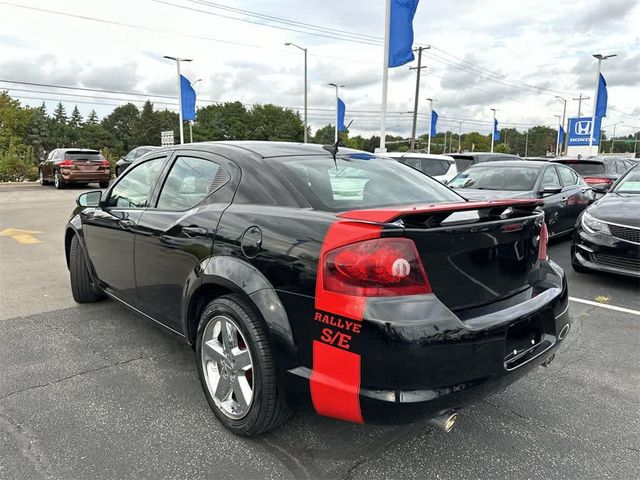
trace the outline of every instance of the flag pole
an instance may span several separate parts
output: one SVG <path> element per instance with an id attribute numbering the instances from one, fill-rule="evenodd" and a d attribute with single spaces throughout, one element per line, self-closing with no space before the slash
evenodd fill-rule
<path id="1" fill-rule="evenodd" d="M 176 62 L 177 70 L 178 92 L 178 96 L 179 102 L 178 106 L 179 114 L 179 121 L 180 143 L 184 145 L 184 127 L 183 122 L 182 99 L 181 77 L 180 62 L 191 62 L 191 59 L 176 57 L 168 56 L 166 55 L 162 58 L 173 60 Z"/>
<path id="2" fill-rule="evenodd" d="M 591 156 L 595 132 L 595 123 L 596 113 L 598 101 L 599 87 L 599 83 L 601 68 L 602 56 L 596 57 L 597 59 L 596 79 L 595 88 L 595 92 L 593 105 L 591 125 L 591 129 L 589 143 L 589 153 Z"/>
<path id="3" fill-rule="evenodd" d="M 426 100 L 428 100 L 430 105 L 429 112 L 429 129 L 428 140 L 427 153 L 430 154 L 431 152 L 431 138 L 433 127 L 433 99 L 429 98 Z"/>
<path id="4" fill-rule="evenodd" d="M 383 57 L 384 61 L 383 66 L 382 91 L 381 121 L 380 136 L 380 146 L 379 148 L 380 152 L 386 152 L 386 148 L 385 144 L 386 138 L 386 124 L 387 102 L 388 75 L 389 53 L 390 16 L 391 0 L 386 0 L 384 45 L 384 53 Z"/>

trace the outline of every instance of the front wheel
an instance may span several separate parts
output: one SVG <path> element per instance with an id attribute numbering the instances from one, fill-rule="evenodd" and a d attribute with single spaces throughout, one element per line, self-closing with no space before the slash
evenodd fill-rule
<path id="1" fill-rule="evenodd" d="M 215 415 L 227 429 L 239 435 L 248 436 L 255 436 L 277 427 L 289 418 L 289 411 L 282 392 L 279 388 L 275 365 L 268 340 L 258 317 L 251 306 L 240 295 L 225 295 L 214 300 L 205 307 L 201 316 L 196 342 L 196 353 L 199 377 L 207 400 Z"/>
<path id="2" fill-rule="evenodd" d="M 69 259 L 69 264 L 71 287 L 73 298 L 78 303 L 89 303 L 97 301 L 104 297 L 95 289 L 92 283 L 87 264 L 82 251 L 78 238 L 74 235 L 71 241 Z"/>

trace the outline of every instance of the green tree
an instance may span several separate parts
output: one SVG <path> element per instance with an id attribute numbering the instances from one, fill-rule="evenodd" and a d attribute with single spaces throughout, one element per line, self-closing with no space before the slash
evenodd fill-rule
<path id="1" fill-rule="evenodd" d="M 87 118 L 86 123 L 90 125 L 97 125 L 99 122 L 97 114 L 96 114 L 95 110 L 92 109 L 89 114 Z"/>
<path id="2" fill-rule="evenodd" d="M 333 144 L 335 139 L 335 126 L 330 124 L 327 125 L 317 130 L 315 134 L 312 138 L 312 143 L 320 144 L 325 145 L 329 144 Z"/>
<path id="3" fill-rule="evenodd" d="M 153 105 L 150 101 L 146 101 L 141 111 L 139 116 L 134 125 L 132 133 L 133 139 L 133 143 L 135 146 L 146 145 L 160 145 L 160 128 L 158 120 L 159 120 L 153 109 Z"/>
<path id="4" fill-rule="evenodd" d="M 60 102 L 59 102 L 54 111 L 54 120 L 58 123 L 62 124 L 66 124 L 68 119 L 67 116 L 66 111 L 62 103 Z"/>
<path id="5" fill-rule="evenodd" d="M 251 114 L 241 102 L 227 102 L 220 104 L 210 105 L 198 110 L 194 127 L 194 139 L 197 141 L 220 140 L 243 140 L 250 139 L 250 134 Z"/>
<path id="6" fill-rule="evenodd" d="M 83 119 L 78 109 L 77 105 L 75 105 L 73 110 L 71 116 L 69 120 L 69 125 L 73 128 L 78 128 L 82 125 L 83 121 Z"/>
<path id="7" fill-rule="evenodd" d="M 24 144 L 32 121 L 33 109 L 22 107 L 19 101 L 13 99 L 5 92 L 1 92 L 0 97 L 0 181 L 20 181 L 35 178 L 37 168 L 34 159 L 34 148 Z"/>
<path id="8" fill-rule="evenodd" d="M 504 143 L 500 143 L 494 146 L 494 152 L 501 153 L 510 153 L 510 148 L 508 144 Z"/>
<path id="9" fill-rule="evenodd" d="M 117 107 L 107 116 L 102 120 L 101 125 L 114 137 L 115 141 L 112 149 L 116 155 L 122 156 L 134 147 L 133 136 L 133 130 L 139 116 L 139 110 L 132 102 L 127 104 Z"/>
<path id="10" fill-rule="evenodd" d="M 295 142 L 302 142 L 304 137 L 304 127 L 298 111 L 269 104 L 264 105 L 255 105 L 250 112 L 250 129 L 249 138 L 256 140 L 282 141 Z"/>

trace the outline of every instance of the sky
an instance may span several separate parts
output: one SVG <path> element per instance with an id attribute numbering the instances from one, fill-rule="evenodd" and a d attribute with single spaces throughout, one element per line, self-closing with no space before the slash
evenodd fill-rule
<path id="1" fill-rule="evenodd" d="M 333 121 L 335 100 L 331 81 L 345 86 L 339 92 L 347 107 L 347 122 L 353 120 L 350 132 L 365 135 L 379 134 L 385 0 L 123 0 L 97 1 L 47 0 L 0 0 L 0 88 L 28 105 L 39 105 L 45 98 L 49 114 L 60 99 L 69 113 L 76 103 L 83 116 L 93 109 L 103 118 L 116 106 L 130 100 L 140 106 L 149 97 L 157 108 L 177 109 L 176 63 L 162 58 L 167 55 L 193 59 L 182 66 L 182 73 L 197 84 L 198 106 L 227 101 L 240 101 L 246 104 L 271 103 L 301 110 L 303 105 L 303 51 L 283 44 L 289 41 L 308 49 L 309 123 L 313 131 Z M 490 132 L 494 107 L 501 126 L 524 130 L 533 124 L 557 125 L 564 104 L 556 95 L 567 99 L 567 116 L 577 115 L 577 95 L 594 96 L 596 62 L 592 53 L 618 54 L 602 64 L 609 88 L 609 114 L 603 125 L 606 131 L 616 122 L 618 135 L 640 131 L 640 2 L 636 0 L 462 0 L 450 1 L 420 0 L 414 23 L 415 45 L 430 46 L 424 51 L 419 100 L 418 134 L 428 131 L 428 98 L 435 99 L 434 107 L 440 115 L 439 130 Z M 387 133 L 410 137 L 416 80 L 415 63 L 389 70 Z M 26 82 L 89 89 L 78 90 L 10 83 L 6 81 Z M 582 113 L 590 116 L 593 103 L 582 101 Z M 98 89 L 128 94 L 91 91 Z"/>

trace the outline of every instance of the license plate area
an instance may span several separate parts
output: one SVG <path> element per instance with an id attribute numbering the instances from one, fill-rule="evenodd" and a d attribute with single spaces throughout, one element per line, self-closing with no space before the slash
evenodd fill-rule
<path id="1" fill-rule="evenodd" d="M 552 310 L 548 309 L 533 315 L 512 324 L 508 327 L 506 335 L 504 365 L 507 370 L 512 370 L 526 363 L 539 355 L 551 347 L 555 344 L 555 318 Z"/>

